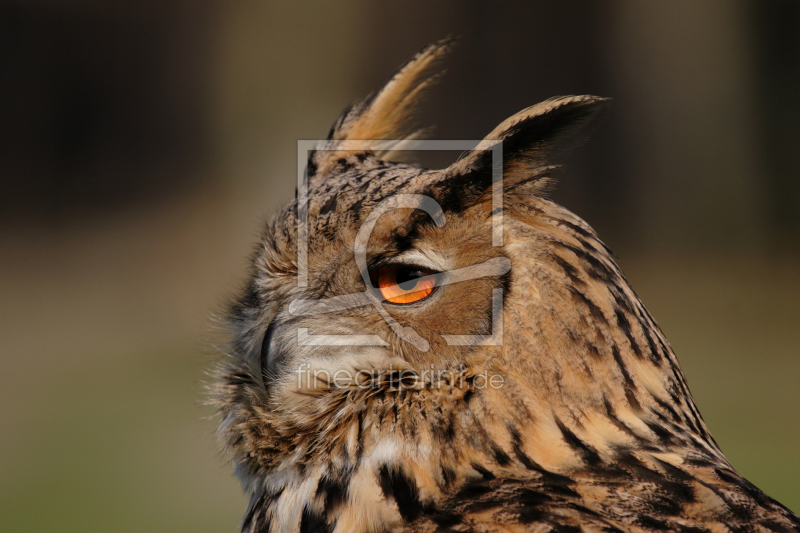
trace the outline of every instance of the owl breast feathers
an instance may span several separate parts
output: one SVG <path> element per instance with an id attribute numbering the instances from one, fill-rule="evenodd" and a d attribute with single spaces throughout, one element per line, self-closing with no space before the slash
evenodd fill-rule
<path id="1" fill-rule="evenodd" d="M 401 145 L 377 141 L 412 139 L 406 123 L 448 43 L 425 48 L 376 94 L 348 109 L 336 122 L 327 141 L 311 148 L 299 196 L 268 224 L 254 255 L 248 282 L 227 316 L 233 336 L 228 358 L 220 365 L 214 394 L 221 417 L 219 435 L 251 500 L 241 525 L 243 532 L 630 531 L 799 531 L 799 518 L 737 474 L 714 442 L 694 403 L 672 349 L 596 234 L 583 220 L 546 198 L 554 156 L 578 140 L 609 103 L 593 95 L 552 98 L 510 117 L 447 169 L 429 170 L 389 161 L 386 151 Z"/>

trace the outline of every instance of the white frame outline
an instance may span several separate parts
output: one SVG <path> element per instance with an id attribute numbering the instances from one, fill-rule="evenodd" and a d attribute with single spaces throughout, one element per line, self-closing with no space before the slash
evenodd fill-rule
<path id="1" fill-rule="evenodd" d="M 297 209 L 298 267 L 297 282 L 300 289 L 308 286 L 308 162 L 311 151 L 371 151 L 375 152 L 398 151 L 470 151 L 478 149 L 491 151 L 492 185 L 492 247 L 501 247 L 504 243 L 503 228 L 502 141 L 470 140 L 297 140 Z M 289 307 L 290 314 L 304 314 L 330 312 L 353 306 L 374 304 L 379 306 L 384 318 L 400 337 L 423 351 L 428 351 L 428 342 L 420 337 L 410 328 L 395 328 L 396 322 L 387 319 L 385 311 L 380 303 L 370 302 L 365 292 L 326 300 L 311 300 L 292 302 Z M 492 294 L 492 316 L 491 333 L 487 335 L 441 335 L 449 345 L 483 345 L 498 346 L 502 344 L 502 312 L 503 290 L 495 288 Z M 377 335 L 310 335 L 307 328 L 298 328 L 298 345 L 328 345 L 389 346 L 388 342 Z M 510 262 L 506 258 L 502 264 L 490 261 L 464 269 L 474 269 L 472 276 L 468 271 L 463 279 L 504 274 L 510 269 Z M 476 272 L 485 269 L 486 264 L 490 267 L 488 272 Z"/>

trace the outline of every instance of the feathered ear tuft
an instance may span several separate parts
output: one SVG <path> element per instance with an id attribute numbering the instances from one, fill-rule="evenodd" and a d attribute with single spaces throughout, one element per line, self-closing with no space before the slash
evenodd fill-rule
<path id="1" fill-rule="evenodd" d="M 311 152 L 308 165 L 309 184 L 322 180 L 336 163 L 344 157 L 353 156 L 357 151 L 386 159 L 392 151 L 400 149 L 404 142 L 420 137 L 424 130 L 415 130 L 412 116 L 418 105 L 425 90 L 435 83 L 442 73 L 437 68 L 442 58 L 452 48 L 453 40 L 449 38 L 427 46 L 395 73 L 382 89 L 364 100 L 348 107 L 334 124 L 328 136 L 329 143 L 320 145 L 319 149 Z M 385 144 L 380 150 L 346 147 L 333 141 L 364 141 L 385 141 L 398 141 Z M 356 157 L 351 163 L 356 165 L 364 159 Z"/>
<path id="2" fill-rule="evenodd" d="M 461 191 L 460 203 L 475 201 L 492 186 L 492 165 L 500 163 L 493 160 L 492 147 L 502 141 L 502 186 L 505 192 L 520 190 L 535 194 L 544 194 L 552 184 L 549 175 L 556 167 L 551 164 L 553 158 L 586 140 L 591 132 L 587 125 L 597 122 L 598 117 L 609 107 L 611 100 L 594 96 L 564 96 L 550 99 L 525 109 L 502 122 L 473 150 L 467 153 L 447 169 L 442 185 L 449 189 Z"/>
<path id="3" fill-rule="evenodd" d="M 422 93 L 440 77 L 441 71 L 435 70 L 442 58 L 452 48 L 453 40 L 449 38 L 427 46 L 397 71 L 381 90 L 347 109 L 332 127 L 328 139 L 333 140 L 381 140 L 408 139 L 413 133 L 413 123 L 410 119 L 421 100 Z"/>

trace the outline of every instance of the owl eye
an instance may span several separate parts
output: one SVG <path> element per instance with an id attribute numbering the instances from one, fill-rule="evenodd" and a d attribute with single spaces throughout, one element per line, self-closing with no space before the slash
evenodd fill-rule
<path id="1" fill-rule="evenodd" d="M 369 274 L 384 299 L 391 303 L 400 304 L 409 304 L 422 300 L 432 293 L 437 284 L 436 272 L 419 267 L 406 265 L 389 265 L 376 268 Z"/>

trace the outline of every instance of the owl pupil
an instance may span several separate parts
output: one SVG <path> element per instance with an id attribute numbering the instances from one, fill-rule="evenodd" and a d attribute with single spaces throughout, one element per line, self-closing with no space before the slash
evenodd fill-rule
<path id="1" fill-rule="evenodd" d="M 424 275 L 417 269 L 412 267 L 402 267 L 398 269 L 396 276 L 396 281 L 399 287 L 404 291 L 411 291 L 417 284 L 417 279 Z"/>

